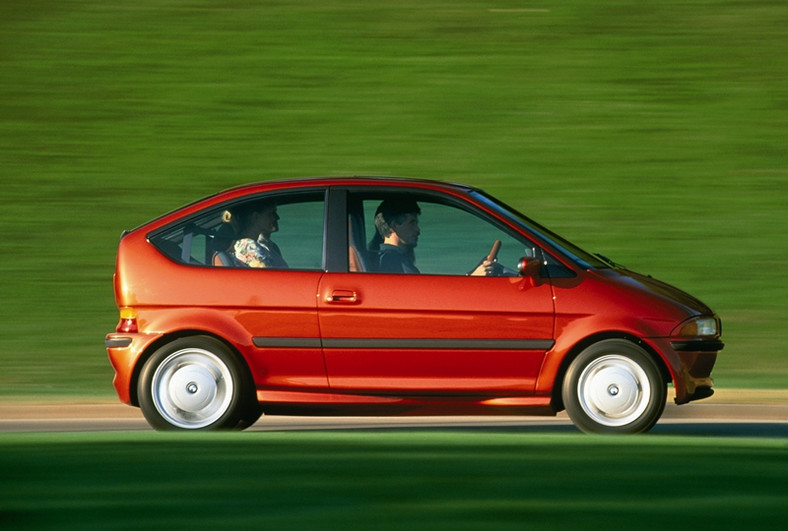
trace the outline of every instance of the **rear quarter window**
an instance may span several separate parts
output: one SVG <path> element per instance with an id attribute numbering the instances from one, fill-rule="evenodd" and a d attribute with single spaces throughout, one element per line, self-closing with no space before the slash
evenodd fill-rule
<path id="1" fill-rule="evenodd" d="M 249 206 L 253 207 L 256 202 L 275 203 L 279 221 L 279 229 L 271 234 L 270 239 L 276 243 L 289 268 L 296 269 L 323 269 L 323 250 L 325 207 L 325 192 L 316 192 L 269 196 L 259 196 L 223 205 L 189 217 L 149 236 L 151 243 L 161 252 L 176 262 L 198 266 L 217 267 L 248 267 L 232 259 L 234 243 L 248 234 L 239 220 L 241 216 L 234 216 L 233 212 Z"/>

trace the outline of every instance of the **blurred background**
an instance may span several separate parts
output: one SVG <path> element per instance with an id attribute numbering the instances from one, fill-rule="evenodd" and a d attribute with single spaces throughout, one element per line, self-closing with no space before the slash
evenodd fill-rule
<path id="1" fill-rule="evenodd" d="M 111 286 L 119 233 L 188 202 L 238 184 L 292 176 L 361 174 L 409 176 L 458 181 L 481 187 L 583 247 L 690 291 L 721 314 L 726 345 L 714 373 L 718 388 L 785 388 L 788 372 L 784 357 L 788 252 L 788 148 L 785 131 L 788 120 L 788 3 L 781 1 L 582 1 L 399 1 L 386 4 L 361 1 L 81 0 L 3 0 L 0 4 L 0 250 L 0 399 L 114 398 L 103 338 L 118 322 Z"/>

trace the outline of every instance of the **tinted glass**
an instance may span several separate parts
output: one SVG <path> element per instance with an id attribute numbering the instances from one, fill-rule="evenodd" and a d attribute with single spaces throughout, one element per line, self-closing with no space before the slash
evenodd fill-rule
<path id="1" fill-rule="evenodd" d="M 258 243 L 265 243 L 267 249 L 276 251 L 283 261 L 268 262 L 268 267 L 300 269 L 322 269 L 325 207 L 325 192 L 315 192 L 258 196 L 218 207 L 190 217 L 151 236 L 151 241 L 156 247 L 173 260 L 194 265 L 224 267 L 250 267 L 240 260 L 238 242 L 244 240 L 254 242 L 248 249 Z M 260 213 L 271 208 L 275 209 L 278 227 L 265 240 L 250 221 L 256 212 Z"/>
<path id="2" fill-rule="evenodd" d="M 468 210 L 465 205 L 430 195 L 408 194 L 408 198 L 415 201 L 421 213 L 417 215 L 419 232 L 416 246 L 412 248 L 413 253 L 412 262 L 420 274 L 454 275 L 467 275 L 487 256 L 496 240 L 502 241 L 497 262 L 505 267 L 504 274 L 515 276 L 518 260 L 524 256 L 534 257 L 537 251 L 531 242 L 500 227 L 481 213 Z M 383 238 L 375 224 L 375 218 L 384 200 L 397 194 L 378 194 L 373 195 L 351 194 L 350 200 L 349 225 L 351 236 L 351 243 L 364 241 L 364 245 L 356 244 L 364 264 L 363 268 L 355 269 L 371 272 L 380 272 L 380 251 Z M 363 230 L 358 230 L 358 225 L 363 223 Z M 351 271 L 355 268 L 351 259 Z"/>
<path id="3" fill-rule="evenodd" d="M 474 192 L 477 199 L 485 203 L 505 216 L 521 225 L 529 232 L 534 234 L 554 247 L 577 265 L 585 269 L 611 267 L 612 264 L 595 255 L 584 250 L 548 229 L 540 225 L 511 207 L 496 199 L 481 192 Z"/>

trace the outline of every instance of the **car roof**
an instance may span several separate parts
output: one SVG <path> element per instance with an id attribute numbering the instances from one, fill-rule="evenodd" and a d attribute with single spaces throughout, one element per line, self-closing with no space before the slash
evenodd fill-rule
<path id="1" fill-rule="evenodd" d="M 153 225 L 163 225 L 176 220 L 183 216 L 187 216 L 211 204 L 238 199 L 248 194 L 252 194 L 269 190 L 273 191 L 278 189 L 283 191 L 301 188 L 326 187 L 381 186 L 404 187 L 463 194 L 477 189 L 469 185 L 454 182 L 416 178 L 381 176 L 325 176 L 321 177 L 302 177 L 261 181 L 232 187 L 181 206 L 146 222 L 132 230 L 124 231 L 124 234 L 145 228 L 147 230 Z"/>
<path id="2" fill-rule="evenodd" d="M 268 186 L 275 187 L 288 187 L 293 186 L 297 187 L 324 186 L 371 186 L 389 185 L 394 186 L 410 186 L 441 189 L 446 190 L 450 189 L 465 192 L 476 189 L 469 185 L 448 181 L 419 178 L 384 176 L 338 176 L 302 177 L 262 181 L 238 186 L 219 193 L 233 192 Z"/>

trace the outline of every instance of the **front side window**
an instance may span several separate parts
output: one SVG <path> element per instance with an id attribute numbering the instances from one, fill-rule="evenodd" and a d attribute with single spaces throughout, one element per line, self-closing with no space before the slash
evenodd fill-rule
<path id="1" fill-rule="evenodd" d="M 324 191 L 306 193 L 261 195 L 230 203 L 194 216 L 151 236 L 151 242 L 161 251 L 175 261 L 201 266 L 267 269 L 323 269 L 323 245 L 325 208 Z"/>
<path id="2" fill-rule="evenodd" d="M 536 252 L 534 245 L 519 235 L 511 233 L 480 213 L 467 210 L 463 205 L 452 203 L 436 196 L 415 194 L 380 193 L 364 195 L 352 193 L 349 201 L 350 271 L 386 273 L 451 275 L 467 275 L 473 273 L 488 254 L 496 241 L 501 241 L 494 275 L 516 276 L 517 262 L 523 257 L 534 257 Z"/>
<path id="3" fill-rule="evenodd" d="M 579 266 L 585 269 L 596 268 L 610 268 L 613 264 L 609 260 L 597 255 L 592 254 L 584 250 L 548 229 L 538 224 L 521 213 L 489 195 L 477 191 L 473 193 L 477 199 L 483 202 L 506 217 L 524 226 L 528 231 L 538 235 L 542 239 L 548 242 L 555 248 L 559 249 L 563 255 Z M 555 260 L 548 260 L 555 264 L 555 269 L 548 263 L 548 268 L 555 271 L 558 276 L 574 276 L 565 267 L 559 266 Z"/>

